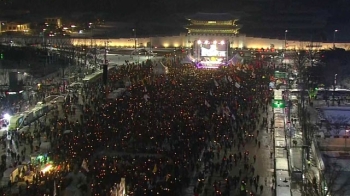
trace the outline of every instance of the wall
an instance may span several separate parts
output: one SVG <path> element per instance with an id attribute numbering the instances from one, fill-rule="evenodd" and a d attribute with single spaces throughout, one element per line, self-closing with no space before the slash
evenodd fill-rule
<path id="1" fill-rule="evenodd" d="M 267 49 L 271 47 L 271 44 L 273 44 L 275 49 L 283 49 L 284 47 L 285 40 L 272 39 L 266 38 L 247 37 L 244 35 L 233 36 L 197 35 L 191 35 L 183 34 L 178 36 L 170 36 L 146 38 L 137 38 L 137 45 L 140 47 L 147 47 L 147 43 L 152 42 L 152 46 L 160 48 L 175 47 L 190 47 L 198 40 L 215 40 L 219 41 L 223 40 L 230 41 L 231 48 L 237 48 L 260 49 L 262 48 Z M 49 37 L 45 38 L 48 43 L 54 44 L 71 43 L 75 45 L 96 45 L 99 47 L 103 47 L 108 40 L 108 46 L 113 47 L 128 47 L 132 48 L 135 44 L 134 38 L 104 39 L 76 38 L 69 38 Z M 43 37 L 8 37 L 4 36 L 0 38 L 0 42 L 8 43 L 10 41 L 20 44 L 31 43 L 40 43 L 43 41 Z M 287 40 L 288 45 L 288 49 L 304 49 L 308 47 L 305 47 L 311 43 L 292 40 Z M 333 47 L 333 43 L 313 43 L 321 46 L 313 49 L 328 49 Z M 335 43 L 335 46 L 339 48 L 350 49 L 350 43 Z"/>

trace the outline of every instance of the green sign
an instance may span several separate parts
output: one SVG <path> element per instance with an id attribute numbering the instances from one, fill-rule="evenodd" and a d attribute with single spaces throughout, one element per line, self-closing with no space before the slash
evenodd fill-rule
<path id="1" fill-rule="evenodd" d="M 274 75 L 275 79 L 282 78 L 288 78 L 288 73 L 286 72 L 275 71 Z"/>
<path id="2" fill-rule="evenodd" d="M 273 100 L 272 105 L 273 108 L 285 108 L 285 101 L 283 100 Z"/>

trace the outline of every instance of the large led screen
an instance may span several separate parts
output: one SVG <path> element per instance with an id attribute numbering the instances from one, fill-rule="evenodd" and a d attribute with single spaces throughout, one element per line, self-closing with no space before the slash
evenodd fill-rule
<path id="1" fill-rule="evenodd" d="M 227 45 L 225 44 L 203 44 L 201 47 L 201 56 L 204 57 L 226 57 L 227 55 Z"/>

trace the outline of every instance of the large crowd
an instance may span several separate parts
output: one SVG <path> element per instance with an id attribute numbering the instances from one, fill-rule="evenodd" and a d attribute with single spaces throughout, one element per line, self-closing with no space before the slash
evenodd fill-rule
<path id="1" fill-rule="evenodd" d="M 218 169 L 227 175 L 227 168 L 234 169 L 237 159 L 245 160 L 244 144 L 249 140 L 251 134 L 257 129 L 260 109 L 266 113 L 266 107 L 270 96 L 268 86 L 270 70 L 253 66 L 231 66 L 214 70 L 197 69 L 193 67 L 181 67 L 176 61 L 167 65 L 170 71 L 166 74 L 153 74 L 150 64 L 135 65 L 129 64 L 121 66 L 117 69 L 110 70 L 108 76 L 108 85 L 104 86 L 101 80 L 85 85 L 77 95 L 73 95 L 58 107 L 63 107 L 64 116 L 56 114 L 50 117 L 48 126 L 39 126 L 37 135 L 22 136 L 21 141 L 26 142 L 26 138 L 40 138 L 40 134 L 45 135 L 51 143 L 52 148 L 50 154 L 55 165 L 59 166 L 54 170 L 45 173 L 38 171 L 35 183 L 26 187 L 26 191 L 34 195 L 39 195 L 45 193 L 62 192 L 73 184 L 79 184 L 78 189 L 81 195 L 87 194 L 96 195 L 109 195 L 121 180 L 125 179 L 128 195 L 180 195 L 189 185 L 193 175 L 201 179 L 206 171 L 201 171 L 201 165 L 205 163 L 207 170 L 211 172 Z M 242 154 L 224 155 L 218 167 L 213 161 L 214 154 L 213 149 L 219 150 L 242 146 Z M 235 176 L 231 176 L 226 189 L 219 187 L 215 181 L 215 192 L 225 193 L 230 196 L 230 187 L 236 186 L 240 180 L 248 176 L 242 175 L 239 181 Z M 106 98 L 107 93 L 122 87 L 128 88 L 126 92 L 118 98 L 112 100 Z M 75 182 L 75 178 L 76 166 L 83 165 L 84 179 L 79 177 L 79 182 Z M 75 121 L 71 116 L 76 114 L 70 108 L 70 104 L 83 112 Z M 203 191 L 200 183 L 195 185 L 194 194 Z M 131 81 L 131 86 L 125 86 L 122 81 Z M 266 126 L 266 120 L 262 121 L 262 126 Z"/>

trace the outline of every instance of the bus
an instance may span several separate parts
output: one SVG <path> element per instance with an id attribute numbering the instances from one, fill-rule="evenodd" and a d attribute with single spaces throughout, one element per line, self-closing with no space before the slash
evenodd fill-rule
<path id="1" fill-rule="evenodd" d="M 14 130 L 19 129 L 23 127 L 23 124 L 25 117 L 23 114 L 19 114 L 11 117 L 9 125 L 8 130 Z"/>
<path id="2" fill-rule="evenodd" d="M 93 73 L 89 75 L 88 75 L 83 79 L 83 83 L 89 83 L 97 81 L 101 79 L 102 79 L 103 72 L 99 71 L 97 71 Z"/>
<path id="3" fill-rule="evenodd" d="M 43 104 L 39 102 L 36 107 L 31 110 L 32 111 L 27 111 L 17 115 L 11 117 L 9 125 L 8 130 L 15 130 L 20 129 L 29 124 L 35 121 L 49 112 L 49 111 L 54 108 L 49 106 L 51 105 L 47 104 Z"/>

